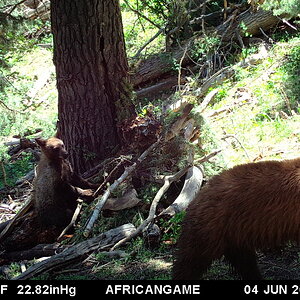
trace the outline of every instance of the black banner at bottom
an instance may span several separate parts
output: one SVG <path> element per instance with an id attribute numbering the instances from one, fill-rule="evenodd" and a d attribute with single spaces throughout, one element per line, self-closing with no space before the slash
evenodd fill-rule
<path id="1" fill-rule="evenodd" d="M 0 298 L 9 297 L 23 298 L 36 296 L 49 298 L 54 297 L 75 299 L 78 298 L 89 297 L 93 294 L 99 296 L 111 297 L 118 296 L 166 296 L 171 295 L 186 296 L 219 297 L 235 296 L 249 298 L 265 296 L 267 297 L 274 296 L 291 296 L 300 297 L 300 281 L 199 281 L 104 281 L 68 281 L 36 281 L 0 281 Z"/>

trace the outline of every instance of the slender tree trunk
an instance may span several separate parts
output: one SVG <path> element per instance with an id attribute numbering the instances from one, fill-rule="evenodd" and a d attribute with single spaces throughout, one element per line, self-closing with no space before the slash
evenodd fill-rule
<path id="1" fill-rule="evenodd" d="M 113 153 L 121 145 L 121 136 L 118 131 L 118 126 L 120 122 L 135 115 L 134 107 L 130 99 L 131 94 L 128 82 L 128 66 L 125 48 L 122 23 L 120 9 L 118 0 L 51 0 L 51 18 L 54 43 L 54 63 L 56 67 L 58 95 L 58 134 L 64 141 L 69 152 L 71 164 L 77 172 L 82 173 Z"/>

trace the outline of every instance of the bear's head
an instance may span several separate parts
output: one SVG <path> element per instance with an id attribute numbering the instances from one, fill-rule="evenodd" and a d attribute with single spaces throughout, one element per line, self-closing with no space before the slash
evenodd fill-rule
<path id="1" fill-rule="evenodd" d="M 68 157 L 68 153 L 65 148 L 63 141 L 55 137 L 52 137 L 48 139 L 43 139 L 39 138 L 35 139 L 36 142 L 40 147 L 42 151 L 47 158 L 52 161 L 58 160 L 65 159 Z"/>

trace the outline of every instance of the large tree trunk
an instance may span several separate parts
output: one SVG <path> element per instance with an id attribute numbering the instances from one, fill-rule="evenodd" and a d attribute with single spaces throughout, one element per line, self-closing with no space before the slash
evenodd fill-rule
<path id="1" fill-rule="evenodd" d="M 128 89 L 128 66 L 125 49 L 119 1 L 102 0 L 51 0 L 51 17 L 54 45 L 54 62 L 56 67 L 58 95 L 58 135 L 63 139 L 70 154 L 70 161 L 76 171 L 81 173 L 95 165 L 105 158 L 111 155 L 121 144 L 121 137 L 118 131 L 118 124 L 123 120 L 135 115 L 134 107 L 130 99 L 130 89 Z"/>

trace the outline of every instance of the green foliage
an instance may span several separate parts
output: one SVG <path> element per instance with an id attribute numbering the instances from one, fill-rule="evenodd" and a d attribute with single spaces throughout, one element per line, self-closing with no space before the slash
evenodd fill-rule
<path id="1" fill-rule="evenodd" d="M 215 173 L 219 167 L 224 168 L 258 159 L 290 158 L 298 156 L 298 149 L 299 137 L 298 133 L 299 111 L 299 56 L 299 47 L 300 41 L 298 37 L 288 38 L 283 39 L 268 50 L 268 55 L 257 64 L 244 68 L 234 67 L 236 73 L 230 82 L 223 83 L 218 89 L 221 93 L 206 110 L 208 114 L 217 110 L 228 107 L 229 109 L 215 118 L 207 118 L 207 125 L 208 135 L 204 133 L 204 137 L 211 136 L 211 138 L 201 143 L 206 146 L 216 144 L 217 148 L 225 148 L 212 163 L 205 164 L 210 168 L 211 175 Z M 251 49 L 244 53 L 240 59 L 244 59 L 256 51 Z M 241 106 L 236 104 L 241 99 L 245 99 Z M 243 104 L 248 100 L 250 104 Z"/>
<path id="2" fill-rule="evenodd" d="M 139 196 L 145 203 L 151 203 L 152 200 L 158 191 L 160 187 L 158 184 L 149 184 L 145 186 L 141 188 L 142 189 L 138 192 L 140 193 Z"/>
<path id="3" fill-rule="evenodd" d="M 45 137 L 53 135 L 57 116 L 57 96 L 55 88 L 54 76 L 51 73 L 51 66 L 54 71 L 52 63 L 52 51 L 40 48 L 34 45 L 42 40 L 28 37 L 34 37 L 35 32 L 42 30 L 45 25 L 40 21 L 21 21 L 14 25 L 14 20 L 11 25 L 8 21 L 1 25 L 0 32 L 0 60 L 3 62 L 0 66 L 0 113 L 1 117 L 0 122 L 0 142 L 9 141 L 9 137 L 14 135 L 23 136 L 39 128 L 43 130 L 43 134 Z M 51 75 L 44 87 L 38 89 L 38 84 L 41 77 L 48 73 Z M 2 147 L 0 150 L 0 160 L 5 161 L 5 154 L 6 150 Z M 49 37 L 43 37 L 46 41 Z"/>
<path id="4" fill-rule="evenodd" d="M 262 7 L 266 9 L 272 10 L 275 15 L 285 16 L 290 17 L 295 17 L 299 16 L 300 12 L 300 4 L 299 0 L 266 0 Z"/>
<path id="5" fill-rule="evenodd" d="M 205 35 L 205 36 L 198 39 L 193 43 L 191 54 L 192 52 L 192 58 L 197 61 L 197 60 L 202 59 L 204 54 L 206 55 L 214 52 L 216 49 L 220 44 L 220 38 L 216 36 L 209 36 Z"/>
<path id="6" fill-rule="evenodd" d="M 17 263 L 13 263 L 11 264 L 10 265 L 10 266 L 8 270 L 8 274 L 5 276 L 8 276 L 10 278 L 15 277 L 21 274 L 21 268 L 19 264 Z M 4 273 L 3 271 L 3 275 L 0 275 L 0 279 L 8 279 L 4 277 Z"/>
<path id="7" fill-rule="evenodd" d="M 250 37 L 251 35 L 248 33 L 247 28 L 247 26 L 243 23 L 245 22 L 241 22 L 239 26 L 242 33 L 242 36 L 246 37 Z"/>
<path id="8" fill-rule="evenodd" d="M 157 33 L 159 27 L 163 27 L 163 19 L 153 12 L 157 10 L 153 10 L 147 7 L 147 3 L 143 1 L 128 0 L 126 1 L 121 1 L 124 34 L 125 38 L 128 57 L 130 58 L 135 56 L 140 48 L 151 38 Z M 157 38 L 143 51 L 143 55 L 147 56 L 160 51 L 163 47 L 164 37 L 161 35 Z M 134 9 L 137 12 L 133 12 Z M 155 9 L 159 10 L 158 8 Z"/>
<path id="9" fill-rule="evenodd" d="M 33 158 L 31 153 L 22 153 L 22 154 L 16 161 L 10 162 L 6 160 L 4 160 L 0 163 L 2 167 L 0 169 L 0 188 L 3 188 L 5 184 L 9 186 L 13 186 L 15 184 L 16 180 L 21 178 L 23 176 L 28 172 L 33 169 L 34 163 Z"/>
<path id="10" fill-rule="evenodd" d="M 292 109 L 296 109 L 300 113 L 299 99 L 300 91 L 299 79 L 300 75 L 300 46 L 297 45 L 291 49 L 290 53 L 287 54 L 286 58 L 286 62 L 280 67 L 283 72 L 283 76 L 282 78 L 284 86 L 285 94 L 289 102 Z"/>
<path id="11" fill-rule="evenodd" d="M 181 226 L 183 219 L 185 215 L 185 211 L 181 211 L 183 212 L 178 213 L 170 219 L 166 221 L 162 221 L 160 228 L 163 228 L 164 232 L 163 231 L 162 241 L 170 241 L 173 243 L 177 241 L 181 232 Z M 163 242 L 162 247 L 163 248 L 165 248 L 165 244 Z"/>

